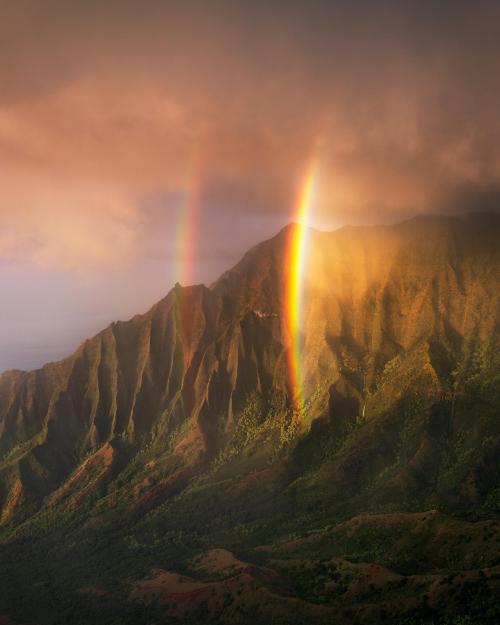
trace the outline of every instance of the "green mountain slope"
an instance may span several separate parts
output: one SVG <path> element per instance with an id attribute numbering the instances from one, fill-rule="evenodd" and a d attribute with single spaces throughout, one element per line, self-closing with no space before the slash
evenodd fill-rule
<path id="1" fill-rule="evenodd" d="M 146 314 L 110 326 L 65 360 L 28 373 L 13 371 L 0 375 L 0 484 L 2 584 L 0 611 L 18 622 L 54 623 L 263 622 L 460 622 L 494 623 L 500 564 L 500 350 L 500 220 L 491 214 L 462 218 L 418 218 L 393 227 L 345 228 L 329 234 L 311 230 L 302 315 L 305 409 L 299 414 L 292 409 L 287 382 L 287 338 L 283 324 L 287 242 L 293 225 L 256 247 L 212 286 L 176 287 Z"/>

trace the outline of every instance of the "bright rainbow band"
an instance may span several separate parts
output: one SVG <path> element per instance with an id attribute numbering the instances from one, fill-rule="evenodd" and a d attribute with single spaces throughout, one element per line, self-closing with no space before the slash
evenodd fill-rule
<path id="1" fill-rule="evenodd" d="M 289 236 L 286 258 L 288 271 L 285 288 L 285 323 L 289 344 L 287 355 L 287 359 L 289 382 L 294 408 L 298 412 L 302 411 L 304 404 L 302 365 L 303 356 L 301 340 L 302 320 L 302 303 L 303 273 L 306 262 L 308 227 L 311 211 L 314 201 L 318 167 L 318 160 L 314 158 L 308 168 L 301 189 L 298 202 L 295 209 L 293 222 Z"/>

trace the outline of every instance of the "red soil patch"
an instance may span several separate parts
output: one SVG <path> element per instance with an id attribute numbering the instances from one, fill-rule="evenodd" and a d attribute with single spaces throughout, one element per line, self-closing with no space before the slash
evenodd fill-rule
<path id="1" fill-rule="evenodd" d="M 116 451 L 108 442 L 96 452 L 85 460 L 68 480 L 50 496 L 49 502 L 53 504 L 62 500 L 65 496 L 70 495 L 69 507 L 73 509 L 79 506 L 88 495 L 106 481 L 109 476 L 114 461 L 116 457 Z"/>
<path id="2" fill-rule="evenodd" d="M 6 502 L 1 513 L 0 522 L 4 523 L 12 517 L 16 510 L 19 506 L 24 500 L 24 491 L 22 483 L 20 479 L 16 479 L 10 490 L 7 501 Z"/>

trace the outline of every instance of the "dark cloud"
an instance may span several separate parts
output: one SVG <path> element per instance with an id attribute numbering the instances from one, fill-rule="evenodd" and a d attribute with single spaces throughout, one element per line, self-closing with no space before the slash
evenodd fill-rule
<path id="1" fill-rule="evenodd" d="M 477 213 L 500 213 L 500 184 L 493 184 L 489 185 L 470 185 L 457 188 L 448 196 L 442 206 L 443 213 L 452 214 Z"/>

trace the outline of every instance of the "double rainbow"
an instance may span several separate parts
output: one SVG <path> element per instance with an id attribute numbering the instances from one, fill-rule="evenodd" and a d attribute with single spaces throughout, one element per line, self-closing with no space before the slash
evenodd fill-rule
<path id="1" fill-rule="evenodd" d="M 314 203 L 318 168 L 318 160 L 315 156 L 309 165 L 302 183 L 298 201 L 294 213 L 293 223 L 290 229 L 286 255 L 286 266 L 288 270 L 286 277 L 284 298 L 285 310 L 284 314 L 286 333 L 288 338 L 287 363 L 289 383 L 294 410 L 299 413 L 303 410 L 304 400 L 302 362 L 303 358 L 301 334 L 302 322 L 302 299 L 303 273 L 306 262 L 308 230 L 311 210 Z"/>
<path id="2" fill-rule="evenodd" d="M 314 204 L 318 173 L 318 159 L 316 155 L 310 162 L 303 180 L 293 217 L 293 223 L 290 227 L 285 257 L 287 271 L 285 279 L 284 300 L 284 322 L 288 345 L 287 352 L 287 364 L 289 384 L 294 410 L 300 414 L 304 406 L 304 400 L 302 362 L 303 358 L 301 333 L 302 327 L 302 301 L 303 273 L 307 260 L 307 249 L 308 227 L 312 208 Z M 175 256 L 178 260 L 176 269 L 177 281 L 186 286 L 191 284 L 193 259 L 196 242 L 199 196 L 199 182 L 197 159 L 192 158 L 183 192 L 178 205 L 177 212 L 176 252 Z M 185 317 L 190 316 L 185 309 L 180 314 L 186 331 L 190 325 Z"/>

